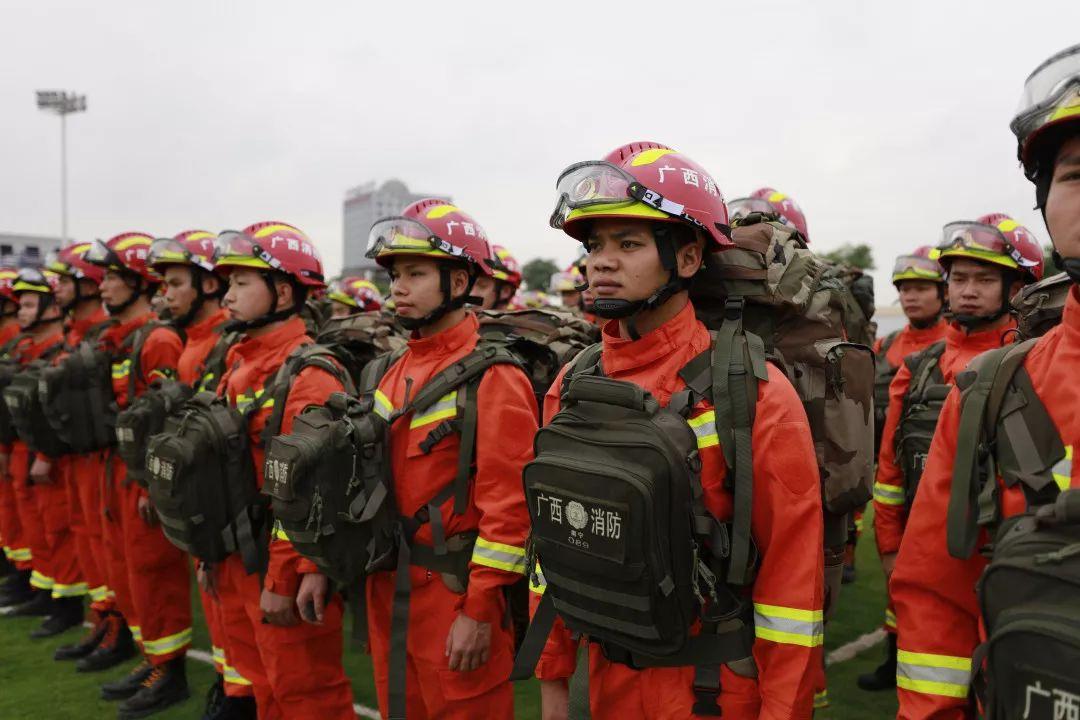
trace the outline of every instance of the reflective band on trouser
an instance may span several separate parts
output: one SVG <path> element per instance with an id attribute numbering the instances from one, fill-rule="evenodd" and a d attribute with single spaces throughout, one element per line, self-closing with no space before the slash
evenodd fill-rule
<path id="1" fill-rule="evenodd" d="M 141 645 L 143 640 L 142 639 L 141 627 L 137 626 L 129 626 L 129 629 L 132 634 L 134 640 Z"/>
<path id="2" fill-rule="evenodd" d="M 531 592 L 541 595 L 545 592 L 547 584 L 539 564 L 539 562 L 537 562 L 535 567 L 534 574 L 529 577 L 529 587 Z"/>
<path id="3" fill-rule="evenodd" d="M 84 582 L 67 585 L 55 582 L 52 588 L 52 598 L 81 597 L 88 594 L 88 585 Z"/>
<path id="4" fill-rule="evenodd" d="M 29 548 L 19 548 L 15 549 L 10 549 L 10 551 L 6 550 L 8 559 L 14 562 L 28 562 L 32 560 L 32 554 Z"/>
<path id="5" fill-rule="evenodd" d="M 716 431 L 715 422 L 715 412 L 710 410 L 686 421 L 697 437 L 697 445 L 700 450 L 709 447 L 714 446 L 719 444 L 718 436 Z"/>
<path id="6" fill-rule="evenodd" d="M 899 649 L 897 657 L 897 687 L 914 692 L 958 698 L 966 698 L 969 693 L 969 682 L 971 670 L 971 658 L 911 652 Z"/>
<path id="7" fill-rule="evenodd" d="M 216 669 L 220 673 L 224 673 L 225 661 L 224 649 L 212 645 L 212 659 Z"/>
<path id="8" fill-rule="evenodd" d="M 1073 445 L 1068 445 L 1065 449 L 1065 458 L 1054 465 L 1052 471 L 1054 480 L 1061 491 L 1068 490 L 1071 484 L 1073 453 Z"/>
<path id="9" fill-rule="evenodd" d="M 374 406 L 373 411 L 383 419 L 388 420 L 394 411 L 394 407 L 386 395 L 377 389 L 374 394 Z"/>
<path id="10" fill-rule="evenodd" d="M 438 401 L 424 410 L 423 414 L 415 416 L 410 423 L 410 429 L 414 429 L 446 419 L 454 418 L 457 413 L 456 403 L 458 394 L 456 390 L 444 396 Z"/>
<path id="11" fill-rule="evenodd" d="M 778 643 L 815 647 L 823 643 L 823 610 L 807 610 L 754 603 L 755 619 L 755 635 L 759 638 Z"/>
<path id="12" fill-rule="evenodd" d="M 827 689 L 814 694 L 813 707 L 815 710 L 829 707 L 828 691 Z"/>
<path id="13" fill-rule="evenodd" d="M 874 500 L 885 505 L 903 505 L 906 501 L 906 492 L 903 486 L 892 485 L 876 482 L 874 486 Z"/>
<path id="14" fill-rule="evenodd" d="M 897 622 L 896 617 L 894 612 L 887 608 L 886 607 L 885 614 L 885 624 L 888 628 L 897 629 Z"/>
<path id="15" fill-rule="evenodd" d="M 99 586 L 94 588 L 90 588 L 88 592 L 90 596 L 91 602 L 96 602 L 98 603 L 106 601 L 109 597 L 109 592 L 106 586 Z"/>
<path id="16" fill-rule="evenodd" d="M 55 583 L 53 579 L 46 576 L 35 569 L 31 571 L 30 585 L 36 589 L 45 590 L 51 590 Z"/>
<path id="17" fill-rule="evenodd" d="M 526 549 L 487 540 L 478 536 L 470 559 L 473 563 L 524 575 L 526 571 L 525 562 Z"/>
<path id="18" fill-rule="evenodd" d="M 225 683 L 240 686 L 251 686 L 253 683 L 244 677 L 233 667 L 224 663 L 222 675 Z"/>
<path id="19" fill-rule="evenodd" d="M 189 627 L 177 633 L 155 640 L 143 640 L 142 645 L 146 654 L 158 656 L 173 653 L 190 645 L 192 637 L 192 629 Z"/>

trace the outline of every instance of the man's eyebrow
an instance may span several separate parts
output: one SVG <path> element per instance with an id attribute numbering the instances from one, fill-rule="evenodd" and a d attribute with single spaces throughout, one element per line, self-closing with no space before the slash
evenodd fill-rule
<path id="1" fill-rule="evenodd" d="M 1076 152 L 1072 152 L 1057 161 L 1057 164 L 1062 165 L 1080 165 L 1080 151 Z"/>

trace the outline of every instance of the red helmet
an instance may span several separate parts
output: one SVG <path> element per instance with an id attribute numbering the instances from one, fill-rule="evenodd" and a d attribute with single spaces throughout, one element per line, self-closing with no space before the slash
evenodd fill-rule
<path id="1" fill-rule="evenodd" d="M 240 232 L 228 231 L 221 233 L 216 240 L 213 260 L 215 270 L 225 274 L 238 267 L 279 272 L 289 276 L 301 285 L 310 288 L 325 288 L 322 262 L 316 247 L 302 231 L 291 225 L 276 221 L 267 221 L 250 225 Z"/>
<path id="2" fill-rule="evenodd" d="M 671 148 L 662 144 L 650 141 L 634 141 L 618 147 L 613 150 L 604 156 L 603 160 L 612 164 L 619 165 L 628 158 L 640 152 L 647 150 L 674 150 Z"/>
<path id="3" fill-rule="evenodd" d="M 934 250 L 931 246 L 921 246 L 908 255 L 902 255 L 897 258 L 892 274 L 892 281 L 894 285 L 903 280 L 919 280 L 940 283 L 945 283 L 944 269 L 936 260 Z"/>
<path id="4" fill-rule="evenodd" d="M 86 261 L 85 255 L 92 248 L 92 243 L 75 243 L 62 248 L 57 252 L 49 257 L 46 264 L 47 269 L 59 275 L 65 275 L 77 279 L 87 279 L 98 285 L 104 277 L 104 268 Z"/>
<path id="5" fill-rule="evenodd" d="M 796 228 L 806 241 L 809 242 L 806 218 L 800 207 L 794 199 L 785 194 L 768 187 L 764 187 L 753 192 L 750 196 L 751 200 L 765 201 L 773 213 L 777 214 L 783 221 Z M 739 199 L 731 203 L 735 205 L 746 199 Z M 735 214 L 734 207 L 731 212 Z"/>
<path id="6" fill-rule="evenodd" d="M 51 295 L 55 292 L 59 276 L 51 271 L 28 267 L 18 270 L 17 276 L 11 284 L 10 288 L 11 294 L 17 297 L 23 293 L 29 292 L 46 295 Z"/>
<path id="7" fill-rule="evenodd" d="M 1044 256 L 1043 249 L 1031 231 L 1004 213 L 993 213 L 979 217 L 974 221 L 955 221 L 944 226 L 942 241 L 934 251 L 934 256 L 947 270 L 954 258 L 965 258 L 998 265 L 1019 271 L 1028 282 L 1036 282 L 1044 276 Z"/>
<path id="8" fill-rule="evenodd" d="M 18 298 L 12 290 L 12 286 L 17 279 L 19 274 L 18 269 L 11 267 L 0 267 L 0 299 L 8 301 L 17 305 L 18 303 Z"/>
<path id="9" fill-rule="evenodd" d="M 411 204 L 403 210 L 401 215 L 379 219 L 371 228 L 366 256 L 373 259 L 383 267 L 388 267 L 395 256 L 419 256 L 462 261 L 474 270 L 489 276 L 495 276 L 491 264 L 493 253 L 482 226 L 469 215 L 447 201 L 438 199 L 424 199 Z"/>
<path id="10" fill-rule="evenodd" d="M 360 277 L 345 277 L 331 282 L 326 297 L 331 300 L 344 304 L 363 312 L 378 310 L 382 308 L 382 296 L 375 284 Z"/>
<path id="11" fill-rule="evenodd" d="M 498 245 L 491 245 L 492 255 L 490 262 L 493 272 L 493 276 L 495 280 L 504 282 L 516 289 L 521 285 L 522 279 L 521 267 L 518 261 L 505 247 Z"/>
<path id="12" fill-rule="evenodd" d="M 147 262 L 150 247 L 153 242 L 153 237 L 147 233 L 130 231 L 115 236 L 107 241 L 96 240 L 83 256 L 86 262 L 97 265 L 105 269 L 133 274 L 152 284 L 160 284 L 161 279 L 149 266 Z"/>
<path id="13" fill-rule="evenodd" d="M 687 224 L 702 231 L 716 250 L 730 246 L 727 209 L 722 196 L 711 176 L 698 164 L 673 150 L 661 147 L 650 148 L 626 154 L 629 145 L 609 153 L 609 157 L 626 155 L 619 164 L 603 161 L 588 161 L 574 164 L 563 171 L 557 182 L 558 202 L 550 220 L 551 226 L 562 230 L 579 241 L 585 242 L 588 222 L 599 217 L 640 219 Z"/>
<path id="14" fill-rule="evenodd" d="M 1018 141 L 1018 156 L 1029 178 L 1034 179 L 1038 171 L 1039 147 L 1047 136 L 1047 130 L 1069 124 L 1080 124 L 1080 45 L 1075 45 L 1054 55 L 1037 67 L 1027 79 L 1015 116 L 1010 126 Z"/>
<path id="15" fill-rule="evenodd" d="M 152 244 L 148 257 L 148 262 L 155 271 L 162 272 L 167 265 L 183 265 L 194 266 L 210 272 L 214 269 L 213 259 L 216 235 L 204 230 L 186 230 L 171 238 L 158 238 Z"/>

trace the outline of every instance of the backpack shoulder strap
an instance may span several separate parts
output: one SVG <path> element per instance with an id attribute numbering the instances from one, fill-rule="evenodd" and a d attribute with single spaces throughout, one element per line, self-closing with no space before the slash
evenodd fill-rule
<path id="1" fill-rule="evenodd" d="M 989 446 L 1007 389 L 1036 341 L 1030 340 L 989 351 L 978 356 L 964 372 L 957 376 L 957 384 L 961 391 L 961 414 L 957 437 L 957 447 L 947 517 L 947 537 L 949 553 L 955 558 L 966 559 L 974 552 L 978 534 L 979 519 L 978 506 L 984 480 L 989 480 L 988 485 L 994 485 L 993 478 L 996 474 Z"/>
<path id="2" fill-rule="evenodd" d="M 560 397 L 566 397 L 571 381 L 580 375 L 604 375 L 602 364 L 602 343 L 595 343 L 583 349 L 570 361 L 568 370 L 563 377 L 560 392 Z"/>
<path id="3" fill-rule="evenodd" d="M 229 349 L 237 342 L 241 334 L 235 331 L 221 333 L 221 334 L 208 355 L 201 365 L 199 371 L 196 390 L 215 390 L 226 370 L 226 361 Z"/>
<path id="4" fill-rule="evenodd" d="M 905 405 L 909 403 L 909 399 L 921 396 L 923 392 L 929 384 L 941 384 L 944 380 L 940 367 L 940 361 L 946 347 L 945 341 L 938 341 L 921 351 L 905 357 L 903 361 L 911 374 L 911 379 L 904 399 Z"/>
<path id="5" fill-rule="evenodd" d="M 887 335 L 883 340 L 879 352 L 882 356 L 886 355 L 893 345 L 901 332 L 901 330 L 896 330 Z"/>
<path id="6" fill-rule="evenodd" d="M 128 382 L 128 403 L 134 402 L 137 379 L 146 382 L 141 363 L 141 354 L 146 342 L 152 333 L 159 328 L 164 328 L 176 333 L 183 343 L 186 337 L 183 331 L 170 323 L 152 320 L 136 330 L 130 335 L 130 345 L 126 341 L 124 346 L 130 348 L 130 356 L 132 364 Z"/>
<path id="7" fill-rule="evenodd" d="M 274 436 L 280 433 L 287 401 L 294 382 L 302 370 L 308 367 L 316 367 L 323 370 L 341 382 L 348 394 L 355 394 L 355 389 L 351 380 L 331 349 L 315 343 L 307 343 L 293 350 L 279 369 L 268 386 L 264 386 L 264 391 L 258 402 L 252 404 L 255 411 L 272 398 L 273 408 L 260 436 L 261 443 L 266 446 Z"/>

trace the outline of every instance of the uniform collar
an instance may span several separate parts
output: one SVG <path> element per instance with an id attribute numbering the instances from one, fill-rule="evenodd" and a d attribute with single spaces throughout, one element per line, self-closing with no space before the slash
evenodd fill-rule
<path id="1" fill-rule="evenodd" d="M 281 348 L 285 347 L 292 348 L 298 339 L 305 337 L 307 333 L 306 326 L 300 317 L 295 315 L 284 321 L 282 325 L 270 332 L 255 337 L 247 336 L 234 347 L 234 352 L 247 361 L 254 361 L 260 358 L 271 357 L 276 357 Z"/>
<path id="2" fill-rule="evenodd" d="M 228 320 L 228 315 L 226 309 L 220 308 L 203 321 L 189 325 L 185 330 L 185 334 L 189 341 L 197 341 L 205 338 L 215 332 L 224 323 Z"/>
<path id="3" fill-rule="evenodd" d="M 98 308 L 94 313 L 89 316 L 79 319 L 71 318 L 68 322 L 67 326 L 68 330 L 81 336 L 86 334 L 89 329 L 94 326 L 106 321 L 110 318 L 104 308 Z"/>
<path id="4" fill-rule="evenodd" d="M 1009 322 L 984 330 L 972 333 L 968 333 L 962 326 L 955 322 L 950 322 L 946 328 L 945 337 L 947 345 L 958 347 L 986 350 L 997 348 L 1003 344 L 1003 338 L 1012 330 L 1016 328 L 1016 321 L 1010 318 Z"/>
<path id="5" fill-rule="evenodd" d="M 125 323 L 119 323 L 111 327 L 106 333 L 103 339 L 107 341 L 111 341 L 118 349 L 128 336 L 151 321 L 156 319 L 156 315 L 152 312 L 147 312 Z"/>
<path id="6" fill-rule="evenodd" d="M 464 319 L 456 325 L 432 336 L 422 337 L 415 333 L 408 341 L 408 347 L 411 353 L 421 357 L 431 355 L 442 355 L 451 354 L 463 347 L 470 341 L 477 338 L 479 325 L 478 321 L 473 313 L 467 312 Z"/>
<path id="7" fill-rule="evenodd" d="M 909 323 L 905 332 L 913 342 L 923 345 L 935 341 L 941 337 L 941 334 L 946 322 L 940 315 L 936 323 L 926 328 L 918 328 Z"/>
<path id="8" fill-rule="evenodd" d="M 613 375 L 622 373 L 646 366 L 668 355 L 681 351 L 694 335 L 698 323 L 691 303 L 687 302 L 684 308 L 672 318 L 659 327 L 636 340 L 621 337 L 619 320 L 608 321 L 603 328 L 602 337 L 602 363 L 605 373 Z"/>
<path id="9" fill-rule="evenodd" d="M 59 323 L 54 330 L 37 341 L 32 335 L 27 334 L 28 341 L 23 351 L 33 357 L 39 357 L 46 350 L 63 341 L 63 332 Z"/>

